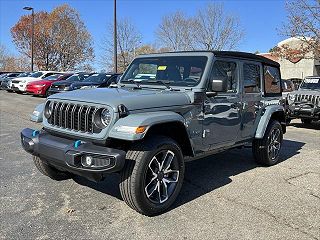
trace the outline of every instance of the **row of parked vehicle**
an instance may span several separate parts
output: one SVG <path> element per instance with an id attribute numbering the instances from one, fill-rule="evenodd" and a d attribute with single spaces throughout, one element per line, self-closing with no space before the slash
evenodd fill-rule
<path id="1" fill-rule="evenodd" d="M 114 73 L 95 73 L 79 72 L 73 73 L 69 72 L 45 71 L 38 71 L 34 72 L 25 72 L 21 73 L 17 72 L 8 73 L 4 73 L 0 75 L 0 88 L 8 91 L 9 92 L 24 93 L 46 97 L 53 94 L 68 91 L 79 89 L 101 87 L 105 87 L 109 86 L 112 82 L 116 82 L 120 76 L 120 74 Z"/>

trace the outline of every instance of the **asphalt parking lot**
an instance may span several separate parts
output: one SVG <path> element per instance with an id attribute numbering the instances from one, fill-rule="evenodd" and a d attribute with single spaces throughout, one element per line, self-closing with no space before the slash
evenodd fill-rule
<path id="1" fill-rule="evenodd" d="M 320 124 L 314 124 L 306 128 L 298 121 L 294 121 L 288 128 L 281 156 L 282 162 L 275 166 L 267 168 L 255 165 L 250 149 L 237 149 L 186 164 L 185 183 L 176 203 L 171 210 L 164 214 L 152 218 L 143 216 L 130 209 L 121 198 L 118 186 L 118 174 L 110 175 L 104 182 L 94 183 L 79 177 L 59 182 L 54 181 L 40 174 L 34 166 L 30 155 L 23 151 L 20 145 L 20 130 L 25 127 L 38 128 L 42 126 L 30 121 L 29 116 L 36 104 L 43 102 L 43 98 L 0 91 L 1 110 L 0 115 L 0 183 L 0 239 L 298 239 L 320 239 Z"/>

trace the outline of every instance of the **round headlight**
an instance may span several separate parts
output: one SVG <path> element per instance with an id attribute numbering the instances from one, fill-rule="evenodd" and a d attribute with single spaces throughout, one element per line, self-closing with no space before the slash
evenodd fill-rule
<path id="1" fill-rule="evenodd" d="M 100 118 L 101 116 L 101 122 L 105 127 L 109 125 L 111 121 L 111 114 L 109 110 L 107 109 L 103 109 L 101 112 Z"/>
<path id="2" fill-rule="evenodd" d="M 295 95 L 291 94 L 288 94 L 288 99 L 292 101 L 296 100 L 295 99 Z"/>
<path id="3" fill-rule="evenodd" d="M 51 117 L 53 110 L 54 103 L 50 101 L 48 101 L 45 106 L 44 113 L 44 115 L 47 119 Z"/>

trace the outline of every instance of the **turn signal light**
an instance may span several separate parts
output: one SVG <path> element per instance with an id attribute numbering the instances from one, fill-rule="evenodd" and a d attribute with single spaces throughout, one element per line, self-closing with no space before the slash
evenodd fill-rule
<path id="1" fill-rule="evenodd" d="M 136 128 L 135 132 L 136 134 L 140 134 L 144 132 L 145 132 L 145 131 L 147 127 L 145 126 L 140 126 Z"/>

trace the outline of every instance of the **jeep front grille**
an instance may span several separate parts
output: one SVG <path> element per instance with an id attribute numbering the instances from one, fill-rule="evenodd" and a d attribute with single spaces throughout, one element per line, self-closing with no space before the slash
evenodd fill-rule
<path id="1" fill-rule="evenodd" d="M 91 133 L 97 133 L 101 131 L 101 128 L 100 130 L 94 127 L 94 116 L 99 108 L 92 106 L 75 104 L 71 103 L 59 102 L 54 101 L 53 106 L 53 110 L 48 122 L 52 126 L 70 130 L 93 134 Z"/>
<path id="2" fill-rule="evenodd" d="M 295 97 L 295 102 L 301 102 L 312 103 L 314 105 L 318 105 L 320 101 L 320 96 L 309 95 L 303 94 L 296 94 Z"/>

